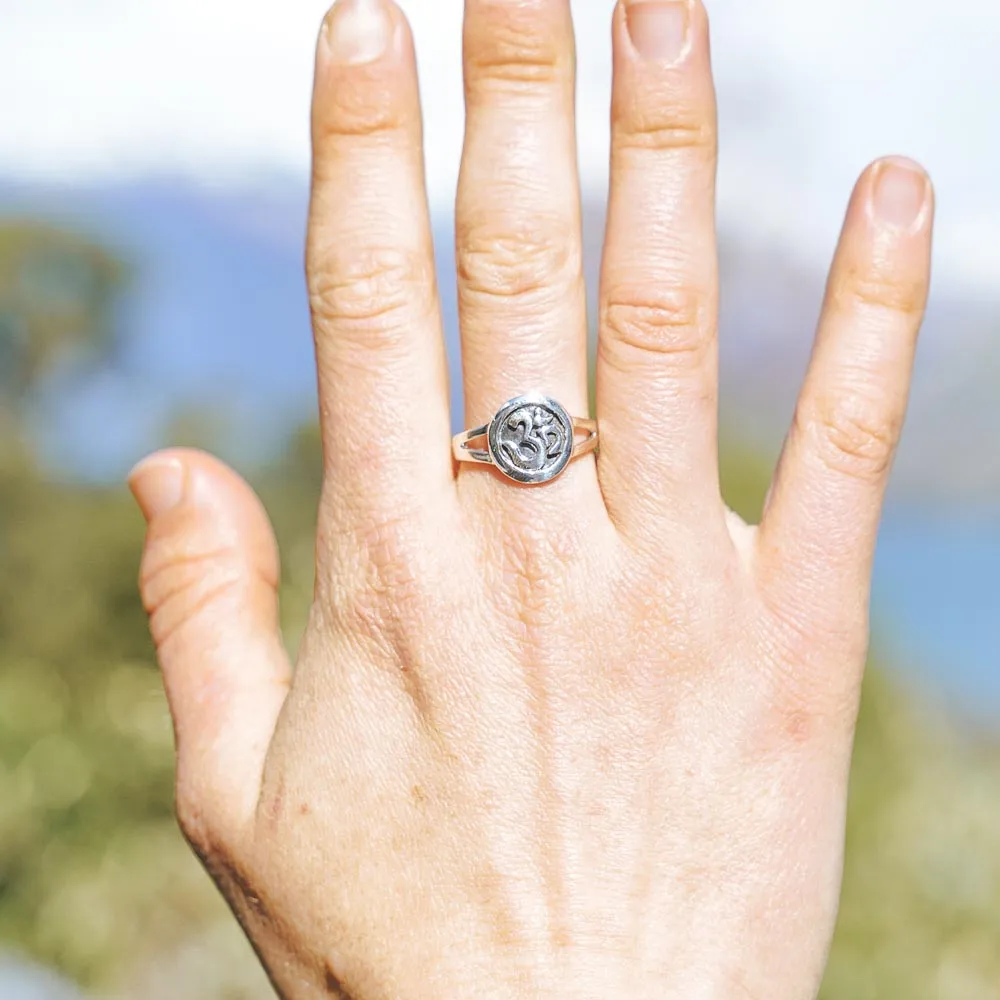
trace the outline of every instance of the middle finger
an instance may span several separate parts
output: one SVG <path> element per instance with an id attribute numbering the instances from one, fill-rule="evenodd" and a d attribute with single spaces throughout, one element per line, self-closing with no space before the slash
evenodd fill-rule
<path id="1" fill-rule="evenodd" d="M 555 397 L 574 415 L 587 415 L 586 306 L 582 262 L 581 215 L 574 114 L 575 52 L 569 0 L 467 0 L 465 34 L 467 126 L 456 214 L 456 247 L 467 425 L 484 424 L 505 400 L 533 390 Z"/>

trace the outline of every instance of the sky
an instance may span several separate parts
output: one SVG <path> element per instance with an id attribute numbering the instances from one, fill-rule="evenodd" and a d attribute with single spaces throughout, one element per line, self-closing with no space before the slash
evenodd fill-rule
<path id="1" fill-rule="evenodd" d="M 1000 268 L 1000 9 L 984 0 L 710 0 L 721 117 L 720 220 L 726 228 L 818 260 L 828 259 L 852 181 L 868 161 L 883 153 L 907 153 L 930 168 L 939 190 L 937 280 L 991 297 Z M 307 119 L 314 38 L 325 7 L 321 0 L 0 0 L 0 178 L 80 185 L 153 174 L 179 176 L 209 185 L 254 185 L 304 177 L 308 161 Z M 435 212 L 443 218 L 450 212 L 462 142 L 461 0 L 402 0 L 416 34 L 426 112 L 429 184 Z M 612 0 L 574 0 L 580 55 L 580 153 L 585 192 L 596 200 L 606 191 Z"/>

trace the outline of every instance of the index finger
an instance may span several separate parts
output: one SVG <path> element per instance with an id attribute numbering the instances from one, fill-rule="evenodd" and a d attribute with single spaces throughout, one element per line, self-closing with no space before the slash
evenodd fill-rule
<path id="1" fill-rule="evenodd" d="M 427 508 L 429 493 L 453 487 L 446 365 L 423 167 L 422 128 L 412 37 L 402 12 L 389 0 L 339 0 L 327 16 L 318 45 L 313 110 L 313 179 L 307 254 L 308 282 L 316 345 L 322 430 L 326 466 L 325 491 L 338 499 L 324 508 L 367 519 L 375 507 L 411 495 L 416 507 Z"/>

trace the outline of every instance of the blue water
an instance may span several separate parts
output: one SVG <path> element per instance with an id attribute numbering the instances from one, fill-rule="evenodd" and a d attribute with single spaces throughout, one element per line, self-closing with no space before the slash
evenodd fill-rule
<path id="1" fill-rule="evenodd" d="M 902 671 L 913 674 L 931 688 L 970 711 L 1000 721 L 1000 497 L 994 511 L 930 510 L 891 508 L 887 511 L 877 554 L 873 601 L 873 619 L 877 641 L 889 651 Z"/>

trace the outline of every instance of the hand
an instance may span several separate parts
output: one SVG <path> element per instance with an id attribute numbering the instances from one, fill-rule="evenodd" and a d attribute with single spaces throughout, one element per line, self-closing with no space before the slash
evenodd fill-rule
<path id="1" fill-rule="evenodd" d="M 423 180 L 419 109 L 411 36 L 400 11 L 380 0 L 341 0 L 319 39 L 314 106 L 314 179 L 307 261 L 320 382 L 325 481 L 319 514 L 316 593 L 308 632 L 293 676 L 277 630 L 275 545 L 265 515 L 246 485 L 209 457 L 175 450 L 151 457 L 131 480 L 150 523 L 141 579 L 177 729 L 178 810 L 184 830 L 226 895 L 284 997 L 437 1000 L 478 997 L 760 998 L 794 1000 L 816 997 L 837 911 L 849 758 L 866 647 L 869 576 L 884 485 L 903 419 L 912 359 L 928 283 L 932 197 L 926 175 L 908 160 L 879 161 L 857 183 L 832 271 L 816 347 L 761 526 L 751 529 L 723 507 L 717 478 L 717 274 L 714 232 L 715 115 L 706 15 L 700 4 L 635 3 L 615 10 L 612 188 L 601 292 L 597 403 L 602 446 L 548 485 L 523 489 L 487 468 L 452 463 L 444 354 Z M 568 0 L 467 0 L 466 37 L 468 128 L 457 210 L 457 248 L 467 426 L 482 424 L 511 396 L 542 389 L 578 416 L 587 412 L 586 324 L 573 115 L 573 44 Z"/>

